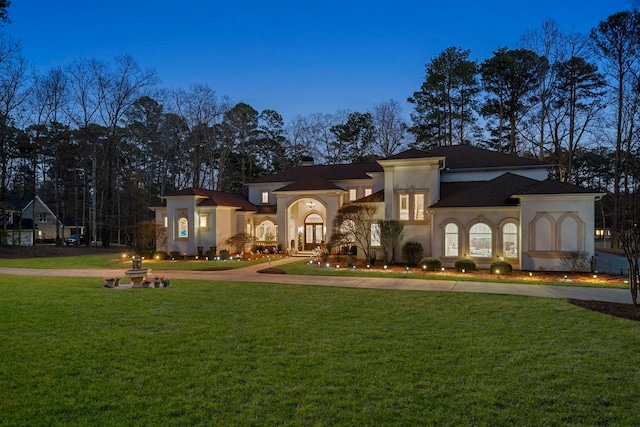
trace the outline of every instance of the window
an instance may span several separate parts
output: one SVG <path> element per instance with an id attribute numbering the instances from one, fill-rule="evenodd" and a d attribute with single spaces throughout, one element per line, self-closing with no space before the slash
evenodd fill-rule
<path id="1" fill-rule="evenodd" d="M 458 241 L 459 243 L 458 234 L 458 226 L 452 223 L 448 223 L 445 228 L 445 256 L 458 256 Z"/>
<path id="2" fill-rule="evenodd" d="M 372 224 L 371 225 L 371 246 L 381 246 L 380 233 L 380 224 L 376 223 Z"/>
<path id="3" fill-rule="evenodd" d="M 366 197 L 372 194 L 372 189 L 370 188 L 365 188 L 364 192 L 364 196 Z"/>
<path id="4" fill-rule="evenodd" d="M 268 241 L 270 242 L 275 240 L 276 236 L 275 229 L 275 225 L 270 220 L 266 220 L 261 222 L 257 230 L 257 239 L 261 241 Z"/>
<path id="5" fill-rule="evenodd" d="M 503 227 L 503 249 L 504 257 L 511 258 L 516 258 L 518 255 L 518 230 L 516 224 L 512 223 L 506 223 Z"/>
<path id="6" fill-rule="evenodd" d="M 208 225 L 208 216 L 206 215 L 200 215 L 199 218 L 199 227 L 202 228 L 206 228 Z"/>
<path id="7" fill-rule="evenodd" d="M 424 194 L 415 194 L 414 197 L 414 220 L 424 220 Z"/>
<path id="8" fill-rule="evenodd" d="M 181 217 L 178 221 L 178 237 L 181 238 L 187 238 L 188 236 L 188 222 L 187 218 L 183 217 Z"/>
<path id="9" fill-rule="evenodd" d="M 402 220 L 409 220 L 409 195 L 407 194 L 401 194 L 399 197 L 399 219 Z"/>
<path id="10" fill-rule="evenodd" d="M 47 217 L 47 213 L 39 213 L 38 216 L 38 221 L 41 223 L 46 223 L 48 219 Z"/>
<path id="11" fill-rule="evenodd" d="M 492 237 L 491 228 L 486 223 L 477 223 L 471 227 L 469 234 L 469 243 L 470 255 L 476 257 L 492 257 Z"/>
<path id="12" fill-rule="evenodd" d="M 167 228 L 168 226 L 168 217 L 165 215 L 163 215 L 163 224 L 164 228 Z"/>
<path id="13" fill-rule="evenodd" d="M 267 191 L 263 191 L 261 194 L 261 201 L 264 205 L 265 204 L 269 203 L 269 192 Z"/>
<path id="14" fill-rule="evenodd" d="M 349 189 L 349 197 L 350 201 L 353 201 L 357 199 L 357 194 L 356 189 Z"/>

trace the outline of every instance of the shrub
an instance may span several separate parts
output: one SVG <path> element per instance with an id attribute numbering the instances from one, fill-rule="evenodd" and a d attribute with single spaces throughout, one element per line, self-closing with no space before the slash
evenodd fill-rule
<path id="1" fill-rule="evenodd" d="M 216 256 L 216 251 L 211 249 L 205 252 L 205 258 L 206 256 L 209 260 L 213 260 Z"/>
<path id="2" fill-rule="evenodd" d="M 423 249 L 422 245 L 418 242 L 414 241 L 407 241 L 402 247 L 402 257 L 405 262 L 410 265 L 416 265 L 421 258 L 423 253 Z"/>
<path id="3" fill-rule="evenodd" d="M 166 260 L 170 257 L 169 256 L 166 252 L 162 251 L 159 251 L 154 253 L 154 259 L 161 260 Z"/>
<path id="4" fill-rule="evenodd" d="M 169 254 L 171 258 L 176 259 L 178 259 L 182 256 L 181 255 L 179 251 L 171 251 Z"/>
<path id="5" fill-rule="evenodd" d="M 478 268 L 477 267 L 474 261 L 469 259 L 460 259 L 455 262 L 455 270 L 458 272 L 462 272 L 463 268 L 466 272 L 470 271 L 474 271 Z"/>
<path id="6" fill-rule="evenodd" d="M 443 267 L 439 258 L 431 257 L 421 258 L 419 265 L 422 268 L 429 271 L 434 271 L 439 270 Z"/>
<path id="7" fill-rule="evenodd" d="M 221 250 L 219 256 L 221 260 L 225 260 L 229 259 L 229 251 L 227 250 Z"/>
<path id="8" fill-rule="evenodd" d="M 513 271 L 511 264 L 505 261 L 495 261 L 497 262 L 493 262 L 490 266 L 490 273 L 493 274 L 509 274 Z"/>
<path id="9" fill-rule="evenodd" d="M 153 253 L 152 251 L 148 250 L 141 250 L 136 252 L 136 254 L 142 258 L 147 259 L 152 259 L 154 254 Z"/>
<path id="10" fill-rule="evenodd" d="M 355 259 L 354 256 L 350 255 L 347 256 L 347 261 L 346 261 L 349 268 L 350 268 L 354 267 L 355 263 Z"/>

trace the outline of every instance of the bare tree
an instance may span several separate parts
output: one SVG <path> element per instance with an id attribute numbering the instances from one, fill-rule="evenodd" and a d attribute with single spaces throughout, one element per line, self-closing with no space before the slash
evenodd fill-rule
<path id="1" fill-rule="evenodd" d="M 374 150 L 376 154 L 382 157 L 388 157 L 396 153 L 405 143 L 408 125 L 402 116 L 402 109 L 398 101 L 391 99 L 390 100 L 381 102 L 373 106 L 370 111 L 375 129 Z"/>
<path id="2" fill-rule="evenodd" d="M 375 206 L 368 204 L 348 204 L 339 209 L 333 223 L 333 233 L 331 239 L 332 246 L 347 245 L 345 244 L 354 245 L 364 252 L 365 259 L 370 263 L 373 255 L 372 243 L 372 233 L 376 232 L 377 228 L 372 226 L 375 222 L 374 217 L 377 210 Z M 380 236 L 373 236 L 378 239 Z"/>

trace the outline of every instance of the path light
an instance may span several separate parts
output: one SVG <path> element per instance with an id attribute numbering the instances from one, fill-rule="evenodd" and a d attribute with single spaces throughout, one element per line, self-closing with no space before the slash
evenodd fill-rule
<path id="1" fill-rule="evenodd" d="M 462 273 L 466 273 L 466 269 L 462 269 L 461 271 Z"/>
<path id="2" fill-rule="evenodd" d="M 370 264 L 367 264 L 366 267 L 368 269 L 370 269 Z"/>
<path id="3" fill-rule="evenodd" d="M 160 256 L 158 255 L 156 255 L 155 258 L 157 260 L 159 260 Z"/>
<path id="4" fill-rule="evenodd" d="M 597 279 L 597 274 L 593 274 L 593 279 Z"/>
<path id="5" fill-rule="evenodd" d="M 445 267 L 442 267 L 441 270 L 444 274 L 445 271 Z"/>
<path id="6" fill-rule="evenodd" d="M 422 267 L 423 271 L 426 271 L 426 265 L 423 265 Z"/>
<path id="7" fill-rule="evenodd" d="M 406 266 L 405 269 L 406 272 L 410 271 L 409 270 L 409 266 Z"/>
<path id="8" fill-rule="evenodd" d="M 500 270 L 498 268 L 496 271 L 497 276 L 498 275 L 500 274 Z"/>
<path id="9" fill-rule="evenodd" d="M 199 256 L 195 256 L 195 259 L 198 260 L 199 258 Z"/>
<path id="10" fill-rule="evenodd" d="M 330 263 L 326 263 L 326 267 L 329 268 L 330 267 Z"/>
<path id="11" fill-rule="evenodd" d="M 384 265 L 383 269 L 384 267 L 384 270 L 387 270 L 388 266 L 386 265 Z"/>
<path id="12" fill-rule="evenodd" d="M 351 268 L 354 270 L 356 270 L 356 266 L 355 265 Z"/>
<path id="13" fill-rule="evenodd" d="M 340 265 L 336 265 L 336 269 L 339 269 L 340 267 Z"/>
<path id="14" fill-rule="evenodd" d="M 207 262 L 208 260 L 209 262 L 209 257 L 208 256 L 205 257 Z"/>
<path id="15" fill-rule="evenodd" d="M 533 275 L 533 273 L 531 272 L 529 272 L 529 277 L 532 277 Z"/>

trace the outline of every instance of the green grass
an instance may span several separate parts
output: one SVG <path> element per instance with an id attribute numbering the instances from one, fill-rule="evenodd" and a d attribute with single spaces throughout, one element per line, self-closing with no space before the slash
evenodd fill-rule
<path id="1" fill-rule="evenodd" d="M 86 255 L 40 258 L 0 259 L 0 267 L 25 268 L 50 269 L 125 269 L 131 268 L 131 262 L 130 258 L 123 257 L 122 254 L 110 253 L 111 254 Z M 193 271 L 220 268 L 239 268 L 261 263 L 266 263 L 268 258 L 262 258 L 253 260 L 239 261 L 221 261 L 189 260 L 169 261 L 147 260 L 143 261 L 143 266 L 147 268 L 151 268 L 155 270 L 188 270 Z"/>
<path id="2" fill-rule="evenodd" d="M 640 387 L 640 366 L 635 362 L 640 351 L 640 324 L 577 308 L 562 300 L 509 296 L 474 295 L 175 280 L 165 289 L 104 290 L 95 279 L 0 277 L 0 425 L 454 425 L 638 425 L 637 391 Z"/>
<path id="3" fill-rule="evenodd" d="M 502 281 L 511 283 L 545 285 L 579 286 L 598 287 L 629 288 L 621 279 L 618 283 L 586 282 L 556 281 L 534 280 L 520 280 L 516 277 L 508 274 L 498 275 L 492 275 L 490 279 L 479 277 L 473 273 L 452 275 L 444 275 L 437 273 L 423 273 L 416 268 L 412 268 L 407 272 L 402 272 L 382 271 L 378 264 L 375 268 L 370 270 L 362 269 L 353 270 L 346 267 L 338 269 L 320 267 L 308 264 L 308 260 L 301 261 L 282 265 L 278 267 L 287 274 L 300 275 L 323 276 L 375 277 L 390 278 L 413 279 L 440 280 L 448 280 L 482 282 L 498 282 Z"/>

